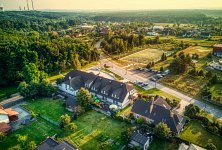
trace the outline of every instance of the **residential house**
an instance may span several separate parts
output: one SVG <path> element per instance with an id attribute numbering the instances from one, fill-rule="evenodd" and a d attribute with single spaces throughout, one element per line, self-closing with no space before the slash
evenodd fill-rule
<path id="1" fill-rule="evenodd" d="M 7 123 L 3 122 L 1 123 L 0 124 L 0 132 L 5 133 L 9 132 L 11 128 Z"/>
<path id="2" fill-rule="evenodd" d="M 218 61 L 214 61 L 209 65 L 215 69 L 222 71 L 222 59 Z"/>
<path id="3" fill-rule="evenodd" d="M 147 122 L 152 123 L 155 125 L 156 125 L 161 122 L 165 123 L 171 130 L 174 134 L 179 134 L 182 130 L 185 123 L 185 118 L 177 113 L 177 112 L 172 111 L 170 106 L 165 101 L 165 100 L 159 98 L 156 100 L 153 99 L 149 101 L 139 100 L 137 100 L 134 104 L 131 111 L 137 119 L 141 117 L 144 118 Z"/>
<path id="4" fill-rule="evenodd" d="M 5 109 L 1 106 L 0 107 L 0 123 L 4 123 L 2 122 L 7 123 L 13 122 L 17 120 L 18 120 L 18 115 L 20 114 L 11 108 Z"/>
<path id="5" fill-rule="evenodd" d="M 213 47 L 213 55 L 218 57 L 222 57 L 222 44 L 215 44 Z"/>
<path id="6" fill-rule="evenodd" d="M 8 113 L 3 110 L 5 109 L 0 109 L 0 123 L 9 123 L 9 120 Z"/>
<path id="7" fill-rule="evenodd" d="M 67 141 L 61 141 L 59 142 L 54 139 L 50 137 L 49 137 L 39 145 L 36 149 L 37 150 L 77 150 L 79 149 Z"/>
<path id="8" fill-rule="evenodd" d="M 183 143 L 181 143 L 178 150 L 207 150 L 203 148 L 191 143 L 190 145 L 187 145 Z"/>
<path id="9" fill-rule="evenodd" d="M 129 147 L 134 148 L 132 147 L 137 147 L 143 150 L 147 150 L 151 141 L 151 137 L 148 137 L 136 131 L 134 131 L 131 136 L 130 141 L 128 145 Z"/>
<path id="10" fill-rule="evenodd" d="M 76 95 L 78 91 L 81 87 L 88 89 L 91 94 L 97 97 L 102 101 L 110 104 L 114 104 L 116 105 L 121 109 L 127 106 L 129 103 L 135 91 L 133 87 L 125 83 L 120 82 L 95 75 L 94 74 L 81 71 L 77 70 L 73 70 L 66 75 L 63 82 L 59 84 L 58 85 L 59 89 L 74 96 L 76 96 Z"/>

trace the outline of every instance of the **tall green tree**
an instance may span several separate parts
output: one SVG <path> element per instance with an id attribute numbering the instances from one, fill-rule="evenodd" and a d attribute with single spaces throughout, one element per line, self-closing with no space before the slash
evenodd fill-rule
<path id="1" fill-rule="evenodd" d="M 27 65 L 25 65 L 24 69 L 23 69 L 25 81 L 28 83 L 32 82 L 31 81 L 35 82 L 39 82 L 40 78 L 40 72 L 37 67 L 34 63 L 30 63 Z"/>
<path id="2" fill-rule="evenodd" d="M 160 138 L 163 139 L 169 138 L 171 135 L 171 131 L 169 127 L 168 129 L 168 127 L 165 123 L 161 122 L 157 124 L 154 130 L 155 135 Z"/>
<path id="3" fill-rule="evenodd" d="M 89 110 L 90 109 L 93 102 L 92 96 L 91 95 L 87 89 L 83 88 L 81 88 L 78 92 L 76 97 L 77 99 L 77 101 L 78 105 L 79 105 L 86 110 Z"/>

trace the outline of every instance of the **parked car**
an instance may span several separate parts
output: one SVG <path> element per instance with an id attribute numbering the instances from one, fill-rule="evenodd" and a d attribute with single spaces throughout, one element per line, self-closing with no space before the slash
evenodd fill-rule
<path id="1" fill-rule="evenodd" d="M 160 74 L 157 74 L 156 77 L 159 79 L 164 77 Z"/>
<path id="2" fill-rule="evenodd" d="M 150 84 L 146 83 L 144 83 L 140 86 L 145 87 L 149 85 Z"/>
<path id="3" fill-rule="evenodd" d="M 158 80 L 154 77 L 150 78 L 150 80 L 156 82 Z"/>

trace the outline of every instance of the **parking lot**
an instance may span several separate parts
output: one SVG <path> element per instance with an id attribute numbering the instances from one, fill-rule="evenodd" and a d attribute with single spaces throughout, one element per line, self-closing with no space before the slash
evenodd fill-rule
<path id="1" fill-rule="evenodd" d="M 135 74 L 144 77 L 142 78 L 147 78 L 147 80 L 150 80 L 155 82 L 164 77 L 168 74 L 169 74 L 169 70 L 163 71 L 162 72 L 160 71 L 150 69 L 144 68 L 135 68 L 137 69 L 133 69 L 130 71 L 134 73 L 132 74 Z M 145 89 L 149 89 L 152 88 L 149 84 L 148 82 L 143 82 L 138 80 L 134 82 L 136 83 L 135 84 Z"/>

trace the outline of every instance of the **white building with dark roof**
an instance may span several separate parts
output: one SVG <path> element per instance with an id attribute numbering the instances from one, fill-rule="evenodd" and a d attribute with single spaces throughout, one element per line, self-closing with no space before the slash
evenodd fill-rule
<path id="1" fill-rule="evenodd" d="M 77 93 L 79 89 L 83 87 L 84 88 L 88 89 L 91 94 L 96 97 L 100 100 L 109 104 L 114 104 L 120 108 L 121 109 L 127 106 L 131 100 L 132 96 L 135 92 L 134 88 L 128 84 L 109 79 L 90 73 L 85 72 L 77 70 L 74 70 L 70 72 L 64 77 L 64 81 L 60 83 L 56 83 L 58 84 L 58 88 L 62 91 L 70 94 L 74 96 L 76 96 Z"/>

